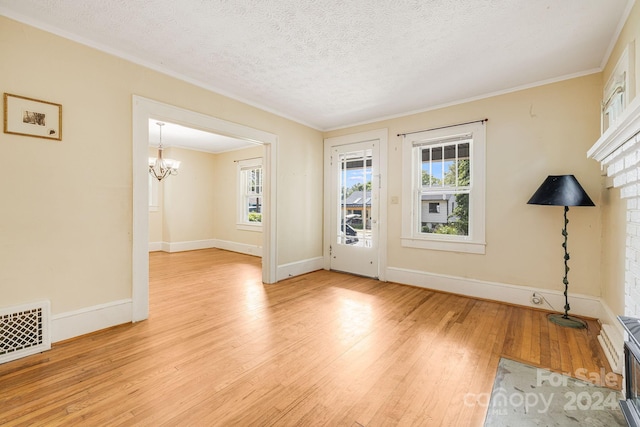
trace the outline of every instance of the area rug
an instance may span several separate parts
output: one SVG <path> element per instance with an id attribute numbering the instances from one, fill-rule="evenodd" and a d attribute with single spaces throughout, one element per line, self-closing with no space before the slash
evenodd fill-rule
<path id="1" fill-rule="evenodd" d="M 621 398 L 621 392 L 602 386 L 611 379 L 602 372 L 592 373 L 579 370 L 576 376 L 591 381 L 587 382 L 568 376 L 520 363 L 503 357 L 500 361 L 493 388 L 488 404 L 485 427 L 571 426 L 604 426 L 611 427 L 627 425 L 618 403 Z"/>

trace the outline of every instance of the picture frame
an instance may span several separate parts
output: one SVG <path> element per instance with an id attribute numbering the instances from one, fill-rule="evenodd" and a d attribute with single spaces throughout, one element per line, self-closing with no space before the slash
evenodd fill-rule
<path id="1" fill-rule="evenodd" d="M 53 140 L 62 140 L 62 105 L 46 101 L 30 98 L 8 93 L 4 93 L 4 133 L 42 138 Z"/>

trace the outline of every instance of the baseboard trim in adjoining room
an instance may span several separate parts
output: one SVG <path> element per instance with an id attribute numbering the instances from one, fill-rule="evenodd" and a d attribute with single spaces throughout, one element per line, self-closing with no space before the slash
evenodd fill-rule
<path id="1" fill-rule="evenodd" d="M 161 251 L 171 253 L 214 248 L 226 250 L 254 256 L 262 257 L 262 247 L 255 245 L 246 244 L 216 239 L 208 239 L 204 240 L 189 241 L 177 242 L 149 242 L 149 252 Z"/>
<path id="2" fill-rule="evenodd" d="M 132 299 L 124 299 L 94 306 L 84 308 L 51 316 L 51 342 L 54 343 L 118 325 L 132 322 Z"/>
<path id="3" fill-rule="evenodd" d="M 189 241 L 177 242 L 163 242 L 163 251 L 172 253 L 175 252 L 179 252 L 195 250 L 213 248 L 217 247 L 216 244 L 216 240 L 212 239 L 208 239 L 204 240 Z"/>
<path id="4" fill-rule="evenodd" d="M 215 239 L 211 241 L 213 242 L 213 247 L 234 252 L 255 256 L 262 257 L 262 247 L 260 246 L 240 243 L 236 242 Z"/>

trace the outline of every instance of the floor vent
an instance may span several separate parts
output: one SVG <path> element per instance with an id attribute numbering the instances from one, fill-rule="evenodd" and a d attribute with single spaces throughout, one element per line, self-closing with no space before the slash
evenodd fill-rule
<path id="1" fill-rule="evenodd" d="M 0 363 L 3 363 L 47 350 L 51 348 L 50 330 L 49 326 L 50 320 L 50 305 L 48 301 L 37 302 L 20 306 L 0 309 Z"/>

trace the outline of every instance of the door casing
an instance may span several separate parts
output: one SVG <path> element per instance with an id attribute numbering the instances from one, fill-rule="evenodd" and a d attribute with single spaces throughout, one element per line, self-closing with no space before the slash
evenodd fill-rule
<path id="1" fill-rule="evenodd" d="M 379 202 L 378 223 L 379 227 L 378 234 L 378 279 L 386 282 L 387 250 L 387 162 L 388 128 L 380 129 L 324 139 L 324 219 L 323 252 L 324 268 L 328 270 L 331 268 L 331 257 L 330 253 L 331 237 L 331 180 L 332 176 L 331 165 L 331 149 L 336 146 L 353 144 L 366 141 L 377 140 L 379 145 Z"/>
<path id="2" fill-rule="evenodd" d="M 149 300 L 148 225 L 149 221 L 148 208 L 148 122 L 150 118 L 164 120 L 262 144 L 264 148 L 263 168 L 264 172 L 263 207 L 263 253 L 262 258 L 263 270 L 262 278 L 264 283 L 277 283 L 277 242 L 276 215 L 277 151 L 278 139 L 277 135 L 168 104 L 135 95 L 132 99 L 133 154 L 132 158 L 133 190 L 132 271 L 132 321 L 136 322 L 149 318 Z"/>

